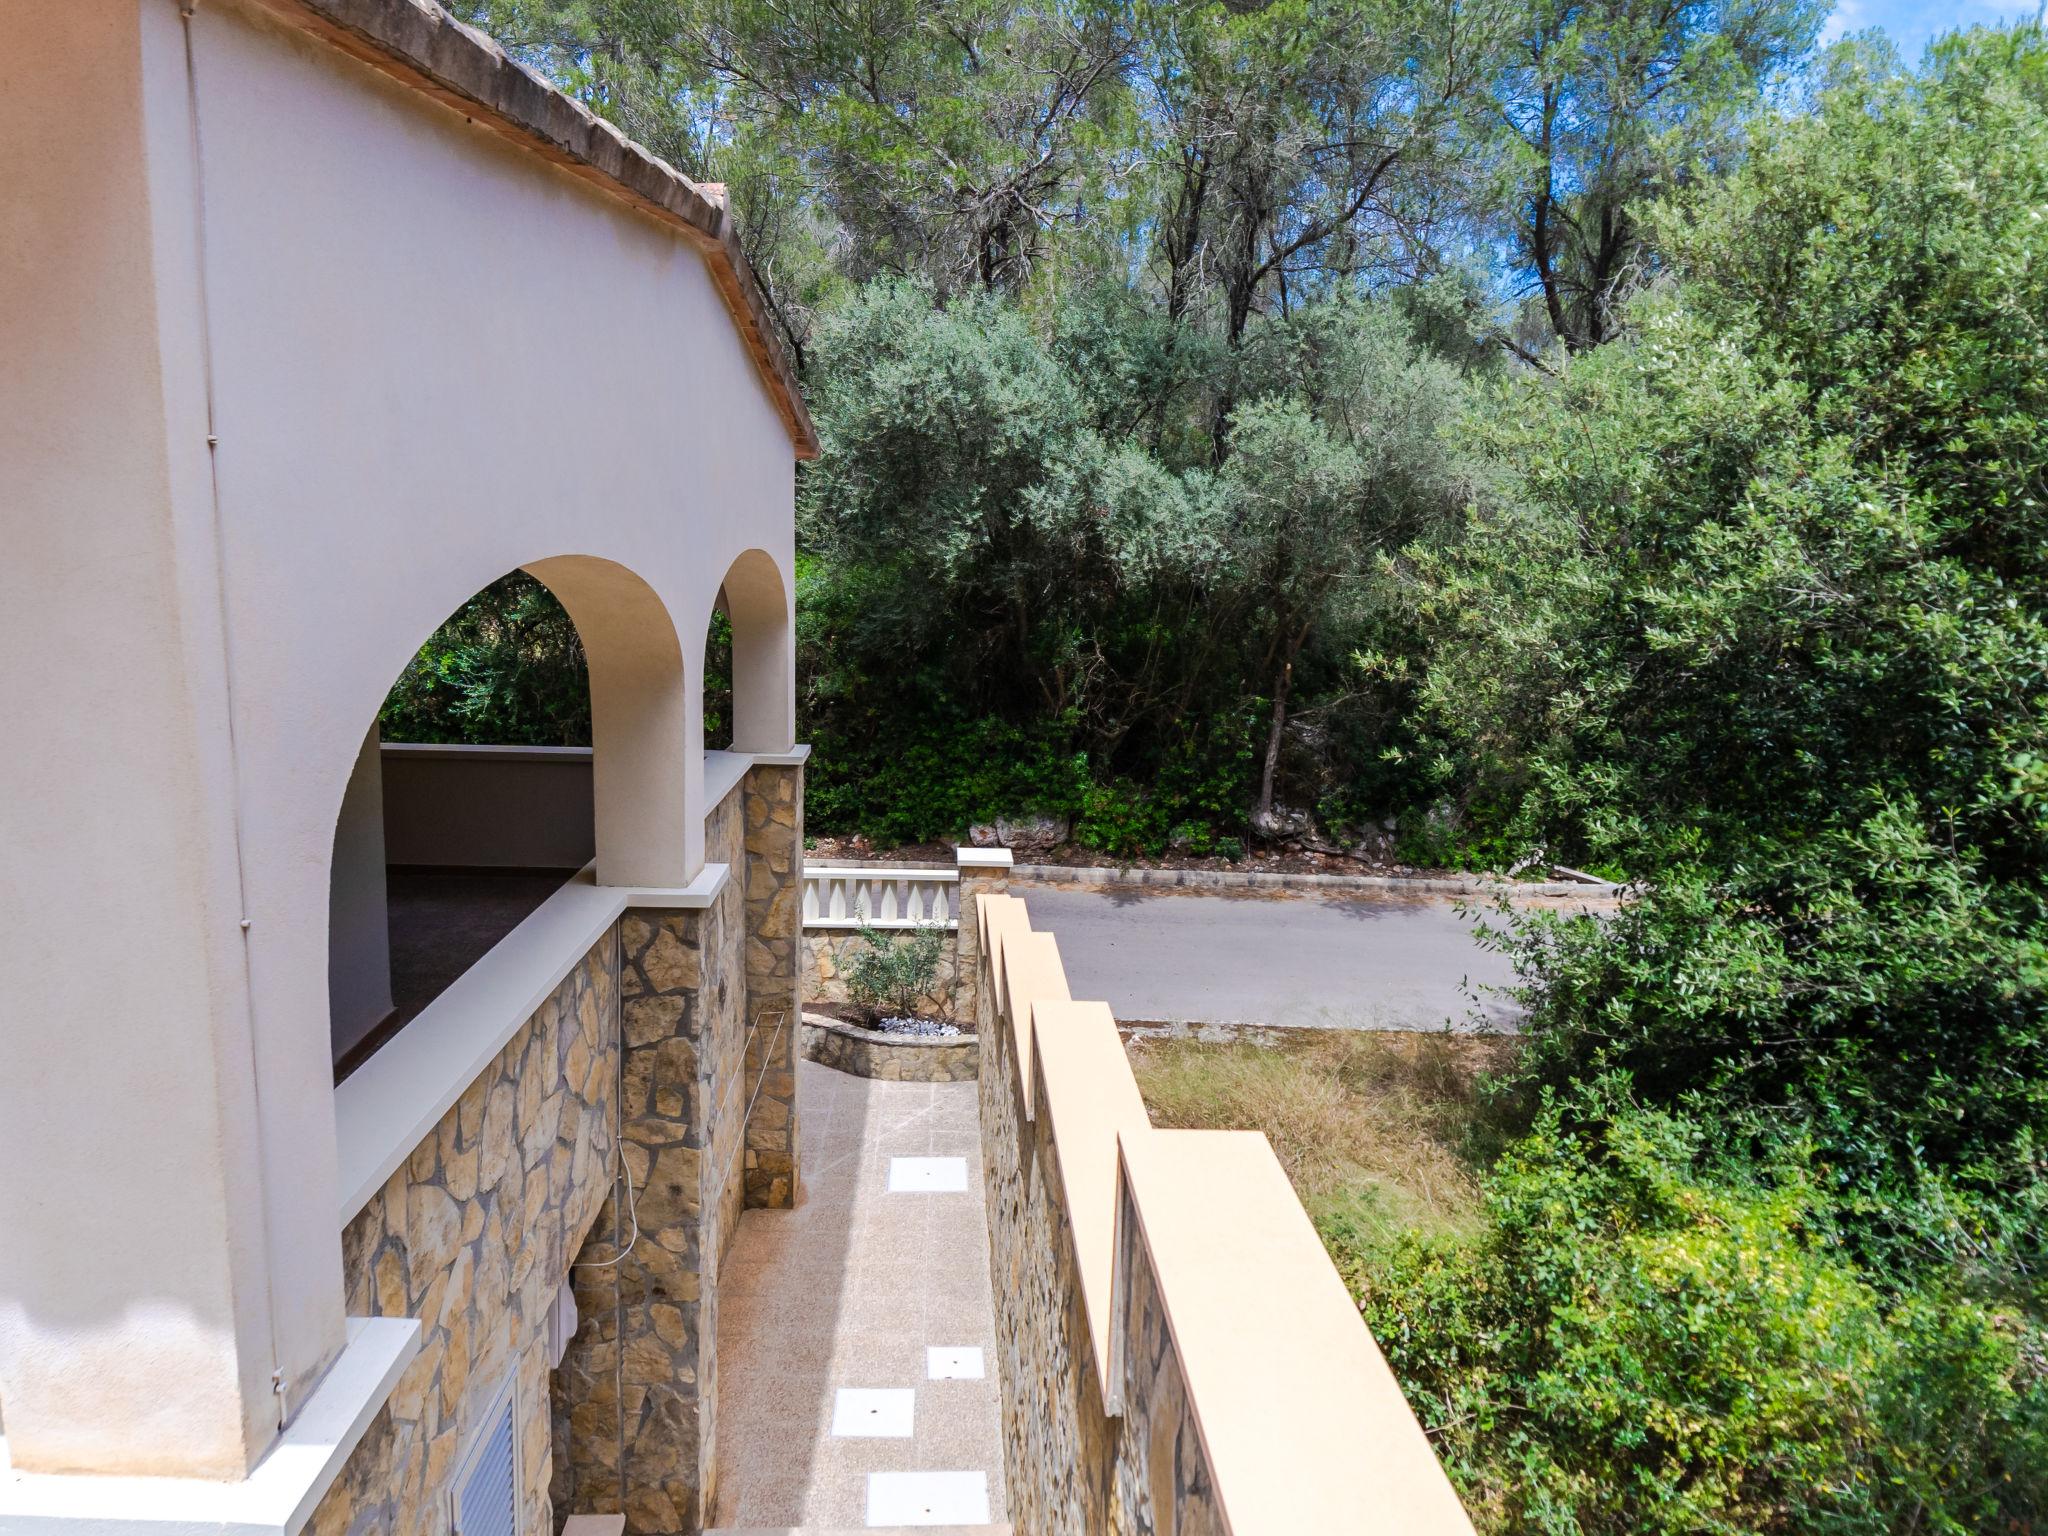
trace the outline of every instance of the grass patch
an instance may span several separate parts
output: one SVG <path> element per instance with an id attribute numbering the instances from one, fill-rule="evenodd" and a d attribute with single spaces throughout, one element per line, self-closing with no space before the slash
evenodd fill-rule
<path id="1" fill-rule="evenodd" d="M 1302 1029 L 1276 1045 L 1149 1039 L 1131 1042 L 1128 1054 L 1154 1125 L 1171 1128 L 1259 1130 L 1267 1135 L 1299 1196 L 1340 1265 L 1408 1230 L 1444 1236 L 1469 1235 L 1481 1222 L 1478 1168 L 1500 1140 L 1500 1126 L 1479 1090 L 1480 1079 L 1506 1064 L 1518 1044 L 1511 1037 Z"/>

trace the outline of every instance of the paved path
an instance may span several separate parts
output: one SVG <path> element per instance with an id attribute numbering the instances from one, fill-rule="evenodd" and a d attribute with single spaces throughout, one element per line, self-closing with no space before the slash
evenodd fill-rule
<path id="1" fill-rule="evenodd" d="M 796 1211 L 745 1211 L 720 1274 L 717 1329 L 719 1506 L 713 1527 L 839 1530 L 908 1526 L 975 1527 L 1007 1519 L 976 1085 L 873 1082 L 802 1060 L 797 1067 L 804 1201 Z"/>
<path id="2" fill-rule="evenodd" d="M 1456 1020 L 1462 1027 L 1475 1001 L 1468 987 L 1500 986 L 1514 979 L 1506 957 L 1481 948 L 1472 931 L 1477 909 L 1461 914 L 1454 899 L 1370 893 L 1259 895 L 1179 892 L 1170 888 L 1056 886 L 1018 883 L 1011 890 L 1024 898 L 1034 929 L 1054 931 L 1074 996 L 1107 1000 L 1118 1020 L 1428 1029 Z M 1481 991 L 1476 1001 L 1492 1027 L 1512 1027 L 1516 1009 L 1506 997 Z"/>

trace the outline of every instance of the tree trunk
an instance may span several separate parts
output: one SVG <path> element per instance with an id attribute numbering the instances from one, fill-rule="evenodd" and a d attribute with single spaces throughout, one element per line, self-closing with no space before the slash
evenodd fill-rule
<path id="1" fill-rule="evenodd" d="M 1255 828 L 1265 825 L 1273 809 L 1278 760 L 1283 738 L 1288 700 L 1291 684 L 1292 650 L 1283 661 L 1276 680 L 1268 740 L 1263 762 L 1259 794 L 1253 818 Z"/>

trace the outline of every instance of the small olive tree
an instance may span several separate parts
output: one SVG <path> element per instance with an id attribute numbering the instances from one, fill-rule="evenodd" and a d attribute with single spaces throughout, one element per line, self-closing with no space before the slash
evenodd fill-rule
<path id="1" fill-rule="evenodd" d="M 870 1022 L 879 1017 L 915 1017 L 921 1000 L 932 992 L 945 950 L 945 931 L 935 925 L 921 925 L 907 932 L 882 932 L 868 925 L 863 913 L 856 935 L 862 946 L 849 963 L 846 972 L 849 1000 L 870 1015 Z"/>

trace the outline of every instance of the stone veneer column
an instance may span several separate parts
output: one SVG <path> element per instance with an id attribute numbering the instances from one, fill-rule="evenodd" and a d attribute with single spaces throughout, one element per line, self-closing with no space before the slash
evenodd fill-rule
<path id="1" fill-rule="evenodd" d="M 1009 849 L 961 847 L 955 849 L 959 875 L 956 941 L 956 977 L 953 1004 L 954 1016 L 967 1020 L 979 1019 L 980 959 L 976 898 L 983 894 L 1006 894 L 1014 857 Z"/>
<path id="2" fill-rule="evenodd" d="M 795 1070 L 800 1051 L 800 999 L 798 986 L 802 929 L 803 766 L 801 761 L 756 763 L 744 781 L 744 835 L 746 855 L 746 975 L 750 1034 L 745 1068 L 751 1105 L 745 1129 L 744 1203 L 747 1207 L 782 1208 L 795 1205 L 798 1188 L 798 1125 Z"/>
<path id="3" fill-rule="evenodd" d="M 618 1209 L 615 1191 L 574 1271 L 578 1313 L 587 1319 L 558 1378 L 579 1502 L 583 1508 L 623 1508 L 632 1536 L 687 1536 L 702 1529 L 715 1500 L 716 1268 L 738 1211 L 746 984 L 742 949 L 744 909 L 737 866 L 733 878 L 708 908 L 631 909 L 621 919 L 622 1136 L 636 1199 L 632 1213 Z"/>

